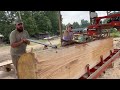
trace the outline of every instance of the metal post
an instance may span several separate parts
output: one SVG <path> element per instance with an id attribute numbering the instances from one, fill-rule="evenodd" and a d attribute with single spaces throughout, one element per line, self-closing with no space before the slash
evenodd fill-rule
<path id="1" fill-rule="evenodd" d="M 107 17 L 109 15 L 111 11 L 107 11 Z"/>
<path id="2" fill-rule="evenodd" d="M 91 11 L 89 11 L 90 21 L 91 26 L 92 24 L 91 13 Z"/>
<path id="3" fill-rule="evenodd" d="M 106 11 L 107 13 L 107 17 L 108 15 L 108 11 Z"/>
<path id="4" fill-rule="evenodd" d="M 100 58 L 100 64 L 103 65 L 104 64 L 103 55 L 101 55 Z"/>
<path id="5" fill-rule="evenodd" d="M 86 65 L 87 71 L 88 76 L 90 76 L 90 65 L 88 64 Z"/>
<path id="6" fill-rule="evenodd" d="M 89 11 L 90 21 L 90 23 L 91 25 L 95 23 L 95 17 L 96 17 L 98 16 L 92 17 L 91 16 L 91 12 L 97 13 L 94 11 Z"/>
<path id="7" fill-rule="evenodd" d="M 59 26 L 60 36 L 60 40 L 61 44 L 60 42 L 61 46 L 62 46 L 62 16 L 59 10 L 58 13 L 59 14 L 58 16 L 59 22 Z"/>

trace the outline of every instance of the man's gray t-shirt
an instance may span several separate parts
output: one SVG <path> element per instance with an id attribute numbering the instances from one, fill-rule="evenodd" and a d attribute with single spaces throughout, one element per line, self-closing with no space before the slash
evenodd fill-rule
<path id="1" fill-rule="evenodd" d="M 27 31 L 25 30 L 22 31 L 24 32 L 18 32 L 17 30 L 13 30 L 10 34 L 9 40 L 10 38 L 10 44 L 15 43 L 13 42 L 18 42 L 22 39 L 25 38 L 23 39 L 28 39 L 29 37 L 29 35 Z M 10 51 L 11 55 L 15 55 L 19 56 L 24 53 L 26 52 L 26 48 L 27 44 L 23 43 L 19 46 L 14 48 L 12 46 Z"/>

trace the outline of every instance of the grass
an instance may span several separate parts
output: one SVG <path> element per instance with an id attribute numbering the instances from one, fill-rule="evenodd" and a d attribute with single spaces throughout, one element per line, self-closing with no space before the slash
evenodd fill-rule
<path id="1" fill-rule="evenodd" d="M 115 28 L 114 28 L 109 29 L 111 30 L 110 36 L 114 37 L 112 38 L 120 37 L 120 31 L 119 31 Z"/>
<path id="2" fill-rule="evenodd" d="M 114 32 L 109 35 L 115 38 L 116 37 L 120 37 L 120 32 Z"/>

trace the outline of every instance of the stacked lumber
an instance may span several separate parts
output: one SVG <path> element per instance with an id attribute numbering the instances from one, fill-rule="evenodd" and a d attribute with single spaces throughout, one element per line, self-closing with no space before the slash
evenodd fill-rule
<path id="1" fill-rule="evenodd" d="M 86 73 L 86 69 L 85 68 L 87 64 L 89 64 L 91 69 L 93 67 L 100 62 L 100 56 L 103 55 L 103 59 L 105 59 L 110 54 L 110 50 L 113 50 L 113 38 L 108 38 L 106 39 L 98 40 L 91 42 L 87 43 L 86 45 L 82 44 L 76 44 L 69 46 L 65 47 L 61 47 L 57 49 L 56 50 L 54 49 L 41 50 L 41 51 L 33 53 L 31 52 L 23 54 L 20 58 L 18 62 L 18 75 L 20 79 L 77 79 L 81 77 L 82 75 Z M 57 50 L 57 52 L 55 51 Z"/>

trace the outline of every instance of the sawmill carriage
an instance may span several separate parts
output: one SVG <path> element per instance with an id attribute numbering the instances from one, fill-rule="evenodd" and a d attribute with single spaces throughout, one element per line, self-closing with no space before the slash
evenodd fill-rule
<path id="1" fill-rule="evenodd" d="M 110 29 L 112 28 L 116 28 L 119 32 L 120 30 L 120 13 L 116 13 L 118 14 L 107 15 L 109 16 L 97 17 L 94 18 L 94 23 L 92 25 L 88 26 L 87 30 L 87 34 L 90 38 L 94 39 L 92 38 L 99 39 L 109 37 L 110 37 Z M 101 23 L 101 19 L 107 19 L 107 22 L 105 23 Z"/>

